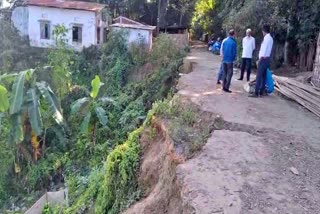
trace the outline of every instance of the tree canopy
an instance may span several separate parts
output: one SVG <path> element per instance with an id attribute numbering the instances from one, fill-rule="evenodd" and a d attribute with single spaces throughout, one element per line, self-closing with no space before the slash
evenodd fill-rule
<path id="1" fill-rule="evenodd" d="M 239 0 L 197 0 L 192 24 L 195 37 L 199 38 L 202 33 L 206 33 L 213 34 L 217 36 L 224 36 L 227 29 L 234 28 L 238 37 L 245 36 L 245 28 L 251 28 L 259 43 L 262 39 L 261 28 L 263 24 L 267 23 L 271 25 L 272 30 L 272 34 L 275 39 L 277 45 L 279 45 L 279 51 L 275 54 L 280 63 L 288 63 L 293 65 L 298 64 L 300 68 L 304 68 L 308 70 L 312 69 L 313 58 L 315 51 L 315 46 L 316 38 L 320 29 L 320 12 L 318 9 L 320 6 L 320 1 L 316 0 Z M 280 53 L 284 50 L 284 53 Z"/>

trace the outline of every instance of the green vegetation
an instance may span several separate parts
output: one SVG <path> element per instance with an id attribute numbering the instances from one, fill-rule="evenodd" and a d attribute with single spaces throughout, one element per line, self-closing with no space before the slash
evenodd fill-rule
<path id="1" fill-rule="evenodd" d="M 74 53 L 72 49 L 68 48 L 65 37 L 68 31 L 66 27 L 62 25 L 57 25 L 53 30 L 53 37 L 55 41 L 55 45 L 54 49 L 50 50 L 48 56 L 48 63 L 52 68 L 50 79 L 52 85 L 56 92 L 59 97 L 63 97 L 69 90 L 71 85 L 71 66 L 73 62 L 72 57 Z"/>
<path id="2" fill-rule="evenodd" d="M 118 213 L 140 197 L 136 176 L 139 165 L 139 137 L 143 127 L 139 128 L 142 124 L 155 101 L 164 99 L 170 93 L 176 82 L 179 69 L 182 64 L 184 53 L 175 47 L 165 34 L 158 37 L 151 52 L 147 53 L 139 44 L 129 47 L 125 42 L 123 32 L 110 32 L 109 37 L 109 42 L 100 48 L 95 47 L 85 48 L 82 52 L 77 53 L 67 49 L 63 42 L 63 36 L 58 37 L 57 42 L 62 42 L 59 48 L 50 50 L 47 61 L 35 68 L 20 72 L 9 72 L 0 76 L 0 131 L 0 141 L 2 145 L 0 161 L 0 169 L 4 172 L 0 176 L 0 207 L 7 209 L 13 204 L 23 204 L 28 207 L 46 190 L 54 191 L 64 186 L 68 186 L 70 207 L 64 209 L 64 213 L 84 213 L 88 212 L 107 213 Z M 46 207 L 43 213 L 60 213 L 61 209 Z M 136 75 L 143 78 L 130 78 Z M 57 33 L 62 36 L 63 31 Z M 145 73 L 146 66 L 149 70 Z"/>
<path id="3" fill-rule="evenodd" d="M 108 156 L 105 168 L 105 173 L 103 181 L 98 194 L 95 210 L 95 213 L 117 213 L 125 208 L 129 205 L 139 197 L 139 193 L 137 193 L 137 172 L 139 165 L 139 135 L 141 132 L 142 128 L 140 128 L 130 134 L 127 141 L 121 145 L 117 146 Z"/>
<path id="4" fill-rule="evenodd" d="M 245 0 L 241 1 L 229 0 L 197 0 L 193 20 L 192 18 L 193 32 L 193 36 L 199 39 L 204 32 L 215 37 L 225 37 L 230 28 L 234 28 L 239 39 L 245 36 L 245 30 L 251 27 L 258 46 L 263 40 L 261 30 L 263 24 L 267 23 L 271 25 L 272 35 L 275 40 L 273 61 L 276 66 L 281 66 L 283 63 L 291 65 L 297 65 L 302 70 L 312 70 L 317 36 L 320 30 L 320 11 L 316 9 L 320 7 L 320 1 L 316 0 L 306 0 L 302 1 L 298 0 Z"/>
<path id="5" fill-rule="evenodd" d="M 160 118 L 165 121 L 168 128 L 169 134 L 174 143 L 174 144 L 178 151 L 182 151 L 183 155 L 188 158 L 192 157 L 197 151 L 199 151 L 206 142 L 209 137 L 211 132 L 215 129 L 221 129 L 221 118 L 211 113 L 207 112 L 203 112 L 199 110 L 197 106 L 184 102 L 181 98 L 175 97 L 163 101 L 154 103 L 152 110 L 150 111 L 146 122 L 149 126 L 148 121 L 151 121 L 153 116 Z M 151 135 L 153 135 L 151 130 Z"/>
<path id="6" fill-rule="evenodd" d="M 97 76 L 91 81 L 92 89 L 89 97 L 84 97 L 77 100 L 72 104 L 71 109 L 71 115 L 79 114 L 84 116 L 80 126 L 81 132 L 84 134 L 91 134 L 91 139 L 94 145 L 96 141 L 96 134 L 98 122 L 103 126 L 107 126 L 108 118 L 105 111 L 102 106 L 102 103 L 109 102 L 113 101 L 109 97 L 104 97 L 96 99 L 99 93 L 100 88 L 103 84 L 100 80 L 99 76 Z"/>
<path id="7" fill-rule="evenodd" d="M 23 70 L 29 69 L 30 68 L 34 68 L 42 63 L 46 61 L 46 50 L 34 47 L 30 47 L 29 42 L 26 38 L 21 38 L 18 33 L 16 29 L 12 28 L 11 23 L 8 22 L 1 18 L 0 19 L 0 27 L 1 25 L 0 32 L 0 75 L 6 73 L 17 72 Z"/>
<path id="8" fill-rule="evenodd" d="M 64 209 L 63 207 L 55 206 L 53 206 L 53 207 L 48 204 L 46 204 L 42 212 L 42 214 L 62 214 Z"/>

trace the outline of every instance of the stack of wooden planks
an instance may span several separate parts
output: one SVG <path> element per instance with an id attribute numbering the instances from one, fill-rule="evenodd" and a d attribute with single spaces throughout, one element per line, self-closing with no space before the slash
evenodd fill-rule
<path id="1" fill-rule="evenodd" d="M 273 75 L 273 77 L 275 84 L 275 88 L 278 92 L 287 97 L 295 101 L 313 113 L 319 117 L 320 117 L 320 90 L 310 85 L 304 84 L 295 80 L 290 78 Z"/>
<path id="2" fill-rule="evenodd" d="M 287 97 L 295 101 L 319 117 L 320 117 L 320 90 L 310 85 L 304 84 L 295 80 L 290 78 L 273 75 L 273 76 L 275 83 L 275 88 L 278 92 Z"/>

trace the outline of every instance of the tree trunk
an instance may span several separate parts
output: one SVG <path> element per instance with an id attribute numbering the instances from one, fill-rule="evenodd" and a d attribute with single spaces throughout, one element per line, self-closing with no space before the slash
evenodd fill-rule
<path id="1" fill-rule="evenodd" d="M 160 18 L 161 14 L 160 16 L 161 12 L 161 1 L 163 0 L 158 0 L 158 7 L 157 22 L 157 36 L 159 34 L 160 28 L 160 20 L 161 16 Z"/>
<path id="2" fill-rule="evenodd" d="M 291 18 L 289 18 L 288 23 L 286 35 L 286 39 L 284 47 L 284 64 L 288 64 L 290 62 L 288 61 L 289 55 L 288 57 L 289 53 L 289 48 L 290 46 L 289 37 L 291 26 L 291 21 L 290 23 Z"/>
<path id="3" fill-rule="evenodd" d="M 314 68 L 313 73 L 312 82 L 315 86 L 320 88 L 320 33 L 319 33 L 317 45 L 316 55 L 314 63 Z"/>
<path id="4" fill-rule="evenodd" d="M 314 59 L 316 48 L 315 44 L 313 42 L 309 45 L 307 58 L 306 65 L 307 71 L 312 71 L 313 69 Z"/>
<path id="5" fill-rule="evenodd" d="M 288 51 L 289 47 L 289 43 L 290 42 L 286 41 L 284 47 L 284 64 L 288 64 L 288 57 L 289 49 Z"/>
<path id="6" fill-rule="evenodd" d="M 180 14 L 179 26 L 182 26 L 182 24 L 184 13 L 182 10 Z"/>
<path id="7" fill-rule="evenodd" d="M 167 10 L 168 4 L 169 3 L 168 0 L 158 0 L 158 8 L 157 25 L 157 33 L 159 33 L 160 27 L 165 27 L 166 23 L 165 17 L 166 17 Z"/>
<path id="8" fill-rule="evenodd" d="M 306 69 L 306 64 L 305 66 L 306 62 L 305 64 L 306 60 L 306 50 L 302 49 L 304 50 L 300 50 L 299 53 L 299 63 L 298 65 L 300 66 L 298 66 L 300 70 L 305 71 Z"/>

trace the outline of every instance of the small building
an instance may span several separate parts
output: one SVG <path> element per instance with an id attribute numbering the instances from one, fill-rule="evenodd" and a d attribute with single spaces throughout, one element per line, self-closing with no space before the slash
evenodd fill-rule
<path id="1" fill-rule="evenodd" d="M 12 12 L 11 20 L 13 24 L 18 30 L 21 36 L 26 36 L 29 38 L 31 46 L 48 48 L 55 45 L 55 40 L 52 33 L 55 26 L 62 25 L 68 29 L 65 39 L 70 46 L 80 51 L 84 46 L 85 47 L 102 43 L 106 40 L 106 29 L 108 26 L 108 16 L 106 12 L 105 5 L 96 3 L 76 1 L 52 0 L 25 0 L 21 5 L 14 8 Z"/>
<path id="2" fill-rule="evenodd" d="M 161 33 L 167 33 L 168 35 L 176 45 L 180 48 L 184 48 L 188 46 L 189 44 L 190 37 L 189 36 L 189 28 L 188 26 L 184 26 L 172 25 L 173 26 L 168 26 L 162 27 L 159 29 Z"/>
<path id="3" fill-rule="evenodd" d="M 159 31 L 163 33 L 172 34 L 188 34 L 189 32 L 189 26 L 182 26 L 176 25 L 172 25 L 170 26 L 166 26 L 160 27 Z"/>
<path id="4" fill-rule="evenodd" d="M 152 49 L 153 37 L 153 32 L 156 27 L 154 26 L 145 25 L 141 23 L 135 21 L 122 16 L 118 17 L 119 18 L 114 19 L 114 24 L 113 24 L 109 26 L 113 29 L 122 29 L 128 32 L 128 36 L 127 40 L 128 44 L 132 43 L 137 42 L 145 44 L 148 49 Z"/>

